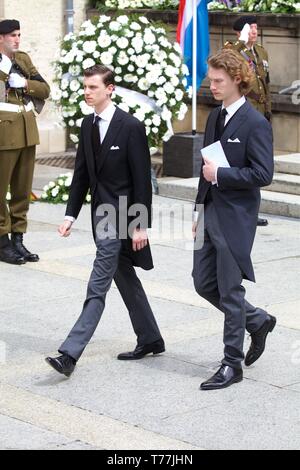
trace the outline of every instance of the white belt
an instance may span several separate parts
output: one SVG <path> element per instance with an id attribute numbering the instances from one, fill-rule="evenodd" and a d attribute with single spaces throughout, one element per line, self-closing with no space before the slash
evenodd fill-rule
<path id="1" fill-rule="evenodd" d="M 0 103 L 0 111 L 15 112 L 20 113 L 25 111 L 26 112 L 32 111 L 34 110 L 34 106 L 32 102 L 28 103 L 30 104 L 24 105 L 18 105 L 7 103 Z"/>

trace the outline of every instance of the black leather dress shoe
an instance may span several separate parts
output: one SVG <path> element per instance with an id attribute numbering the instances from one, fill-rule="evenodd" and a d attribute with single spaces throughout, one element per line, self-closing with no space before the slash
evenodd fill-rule
<path id="1" fill-rule="evenodd" d="M 244 362 L 246 366 L 250 366 L 264 353 L 266 340 L 268 333 L 272 332 L 276 324 L 276 318 L 270 315 L 268 317 L 260 329 L 256 332 L 251 334 L 252 341 L 249 350 L 246 355 Z"/>
<path id="2" fill-rule="evenodd" d="M 134 351 L 122 353 L 118 355 L 118 359 L 121 360 L 135 360 L 140 359 L 147 355 L 152 353 L 155 355 L 162 353 L 165 351 L 165 346 L 164 342 L 162 339 L 150 344 L 142 346 L 137 346 Z"/>
<path id="3" fill-rule="evenodd" d="M 62 355 L 62 356 L 55 358 L 48 357 L 45 359 L 48 364 L 59 373 L 65 375 L 66 377 L 70 377 L 74 370 L 76 365 L 76 361 L 74 359 L 67 355 Z"/>
<path id="4" fill-rule="evenodd" d="M 33 254 L 24 246 L 23 241 L 23 234 L 21 233 L 12 233 L 11 238 L 12 245 L 15 250 L 16 251 L 24 258 L 26 262 L 37 262 L 39 261 L 39 257 L 37 254 Z"/>
<path id="5" fill-rule="evenodd" d="M 216 390 L 226 388 L 230 386 L 235 383 L 241 382 L 243 379 L 243 373 L 242 369 L 238 369 L 234 368 L 224 365 L 222 365 L 220 369 L 209 379 L 201 384 L 200 389 L 203 390 Z"/>
<path id="6" fill-rule="evenodd" d="M 257 220 L 257 226 L 266 226 L 268 225 L 268 221 L 267 219 L 259 218 Z"/>
<path id="7" fill-rule="evenodd" d="M 17 265 L 21 265 L 25 264 L 25 260 L 13 247 L 10 240 L 9 239 L 8 235 L 3 235 L 5 236 L 0 237 L 0 261 L 10 264 Z"/>

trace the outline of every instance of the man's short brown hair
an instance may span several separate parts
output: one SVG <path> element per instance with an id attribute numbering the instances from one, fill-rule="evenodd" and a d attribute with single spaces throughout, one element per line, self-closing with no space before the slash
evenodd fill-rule
<path id="1" fill-rule="evenodd" d="M 253 72 L 249 63 L 242 57 L 240 53 L 229 49 L 223 49 L 223 50 L 212 56 L 208 60 L 208 65 L 213 68 L 218 69 L 223 69 L 233 80 L 236 78 L 240 78 L 241 82 L 239 85 L 240 92 L 244 94 L 248 93 L 251 87 L 254 76 Z"/>
<path id="2" fill-rule="evenodd" d="M 98 65 L 98 64 L 84 70 L 84 77 L 89 77 L 93 76 L 98 75 L 102 76 L 102 79 L 105 86 L 114 85 L 115 85 L 115 75 L 113 71 L 109 68 L 103 65 Z"/>

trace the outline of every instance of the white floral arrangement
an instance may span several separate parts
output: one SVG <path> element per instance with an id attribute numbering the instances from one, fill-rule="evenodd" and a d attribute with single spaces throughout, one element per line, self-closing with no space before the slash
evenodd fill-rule
<path id="1" fill-rule="evenodd" d="M 213 0 L 208 5 L 208 10 L 226 10 L 238 12 L 250 12 L 257 13 L 255 12 L 288 13 L 300 13 L 300 2 L 293 0 Z"/>
<path id="2" fill-rule="evenodd" d="M 112 100 L 123 110 L 132 114 L 145 124 L 151 152 L 155 154 L 162 141 L 168 141 L 173 133 L 171 123 L 172 119 L 184 120 L 188 108 L 185 102 L 188 70 L 182 60 L 181 49 L 177 43 L 172 44 L 169 40 L 165 29 L 150 22 L 146 17 L 134 15 L 130 16 L 122 15 L 112 18 L 103 14 L 98 19 L 85 21 L 82 25 L 78 35 L 70 34 L 64 38 L 60 55 L 56 63 L 56 85 L 52 91 L 52 98 L 61 106 L 64 123 L 70 128 L 70 138 L 77 145 L 79 132 L 83 117 L 94 111 L 84 101 L 83 80 L 83 70 L 97 64 L 103 64 L 114 70 L 117 88 Z"/>
<path id="3" fill-rule="evenodd" d="M 56 204 L 62 203 L 65 204 L 69 201 L 69 194 L 70 188 L 72 181 L 73 176 L 71 172 L 69 173 L 60 174 L 58 178 L 54 181 L 50 181 L 43 189 L 43 192 L 41 196 L 40 201 L 45 202 Z M 85 200 L 85 203 L 91 203 L 91 197 L 90 193 L 88 193 Z"/>
<path id="4" fill-rule="evenodd" d="M 104 4 L 107 8 L 118 9 L 125 9 L 129 8 L 132 9 L 145 8 L 158 9 L 177 8 L 179 4 L 179 0 L 105 0 Z"/>
<path id="5" fill-rule="evenodd" d="M 293 0 L 242 0 L 242 6 L 244 11 L 255 12 L 262 12 L 283 13 L 300 13 L 300 2 Z"/>

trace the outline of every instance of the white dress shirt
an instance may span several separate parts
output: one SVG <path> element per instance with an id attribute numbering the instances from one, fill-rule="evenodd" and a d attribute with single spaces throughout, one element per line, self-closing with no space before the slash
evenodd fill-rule
<path id="1" fill-rule="evenodd" d="M 115 106 L 112 102 L 99 114 L 98 115 L 95 111 L 94 114 L 94 123 L 97 115 L 100 119 L 99 124 L 99 128 L 100 138 L 101 144 L 104 140 L 107 132 L 112 119 L 116 110 Z M 70 216 L 65 216 L 65 220 L 69 221 L 73 223 L 76 219 L 74 217 Z"/>
<path id="2" fill-rule="evenodd" d="M 111 121 L 116 110 L 115 106 L 112 102 L 105 108 L 106 109 L 99 114 L 98 115 L 95 111 L 94 114 L 94 121 L 96 116 L 99 116 L 100 119 L 99 124 L 100 139 L 101 143 L 103 142 L 105 137 Z"/>

